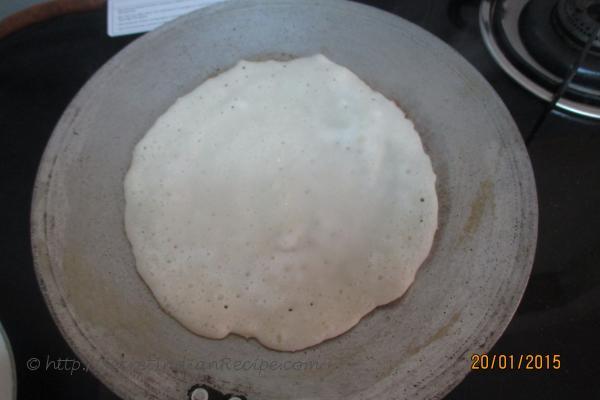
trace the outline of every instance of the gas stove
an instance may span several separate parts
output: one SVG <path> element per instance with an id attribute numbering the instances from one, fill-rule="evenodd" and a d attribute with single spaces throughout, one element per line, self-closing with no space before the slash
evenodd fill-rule
<path id="1" fill-rule="evenodd" d="M 528 398 L 561 399 L 569 397 L 599 398 L 600 347 L 595 343 L 600 334 L 600 103 L 600 41 L 597 30 L 600 0 L 509 0 L 499 1 L 443 0 L 395 1 L 373 0 L 361 2 L 386 10 L 419 25 L 450 45 L 480 71 L 505 102 L 527 142 L 536 179 L 540 209 L 538 248 L 529 284 L 515 318 L 489 355 L 560 355 L 561 367 L 556 370 L 505 370 L 493 369 L 472 371 L 447 399 L 515 399 Z M 138 35 L 113 38 L 106 36 L 106 8 L 93 11 L 65 15 L 31 25 L 0 40 L 0 124 L 3 167 L 0 171 L 2 222 L 0 248 L 2 252 L 0 318 L 12 343 L 16 361 L 19 399 L 66 398 L 118 399 L 83 367 L 64 369 L 78 360 L 55 326 L 42 299 L 33 270 L 29 238 L 29 208 L 35 174 L 41 154 L 57 120 L 78 90 L 102 64 Z M 44 368 L 32 369 L 31 360 L 38 359 Z"/>
<path id="2" fill-rule="evenodd" d="M 600 2 L 587 0 L 580 1 L 572 0 L 548 1 L 507 0 L 494 2 L 484 0 L 480 9 L 480 21 L 483 38 L 491 54 L 501 68 L 525 89 L 536 96 L 550 103 L 550 108 L 556 108 L 589 118 L 600 119 L 600 42 L 599 38 L 600 26 Z"/>

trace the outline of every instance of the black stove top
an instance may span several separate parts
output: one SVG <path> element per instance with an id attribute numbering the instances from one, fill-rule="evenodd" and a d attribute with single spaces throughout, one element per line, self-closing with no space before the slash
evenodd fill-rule
<path id="1" fill-rule="evenodd" d="M 29 209 L 36 169 L 45 145 L 57 121 L 71 99 L 91 75 L 106 61 L 137 36 L 110 38 L 106 35 L 105 10 L 60 17 L 29 27 L 0 41 L 0 156 L 1 208 L 0 250 L 3 258 L 0 270 L 0 318 L 11 340 L 16 359 L 19 399 L 118 399 L 85 368 L 60 370 L 59 360 L 77 360 L 53 323 L 41 296 L 33 270 L 29 238 Z M 496 370 L 474 371 L 446 398 L 451 399 L 527 399 L 600 398 L 600 344 L 600 329 L 600 123 L 553 111 L 543 122 L 529 148 L 537 183 L 540 211 L 538 248 L 530 282 L 516 316 L 490 354 L 507 355 L 538 354 L 561 355 L 560 370 Z M 478 25 L 479 1 L 458 0 L 409 0 L 401 2 L 380 0 L 364 2 L 396 14 L 414 22 L 433 33 L 454 48 L 478 69 L 502 97 L 524 135 L 530 132 L 546 108 L 545 103 L 528 93 L 501 70 L 485 47 Z M 40 360 L 40 368 L 34 371 L 27 362 L 33 358 Z"/>

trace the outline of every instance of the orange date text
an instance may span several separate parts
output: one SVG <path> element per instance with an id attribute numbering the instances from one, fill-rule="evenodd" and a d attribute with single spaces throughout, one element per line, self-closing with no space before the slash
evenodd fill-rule
<path id="1" fill-rule="evenodd" d="M 561 366 L 560 354 L 521 354 L 517 355 L 507 354 L 489 354 L 484 353 L 480 354 L 471 354 L 471 370 L 559 370 Z"/>

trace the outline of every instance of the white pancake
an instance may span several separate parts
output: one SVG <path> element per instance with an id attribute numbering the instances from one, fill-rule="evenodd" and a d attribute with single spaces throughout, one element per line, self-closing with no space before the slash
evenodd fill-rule
<path id="1" fill-rule="evenodd" d="M 207 338 L 222 338 L 232 333 L 255 338 L 268 348 L 290 351 L 303 349 L 346 332 L 374 308 L 400 298 L 413 281 L 417 271 L 429 252 L 437 226 L 436 176 L 413 124 L 394 103 L 370 88 L 352 72 L 320 55 L 283 62 L 239 62 L 235 67 L 208 80 L 169 108 L 135 147 L 131 167 L 125 179 L 126 231 L 134 251 L 138 271 L 162 307 L 188 329 Z"/>

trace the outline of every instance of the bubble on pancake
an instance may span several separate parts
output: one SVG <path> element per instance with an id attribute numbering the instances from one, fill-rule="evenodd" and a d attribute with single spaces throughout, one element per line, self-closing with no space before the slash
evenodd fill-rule
<path id="1" fill-rule="evenodd" d="M 177 101 L 157 121 L 137 145 L 125 181 L 125 222 L 138 270 L 162 307 L 188 329 L 207 338 L 222 338 L 231 333 L 254 338 L 272 349 L 294 351 L 312 346 L 346 332 L 375 307 L 393 301 L 404 294 L 430 250 L 437 225 L 437 202 L 434 171 L 413 124 L 394 103 L 372 89 L 351 72 L 320 55 L 283 62 L 239 62 L 236 66 L 207 81 Z"/>

